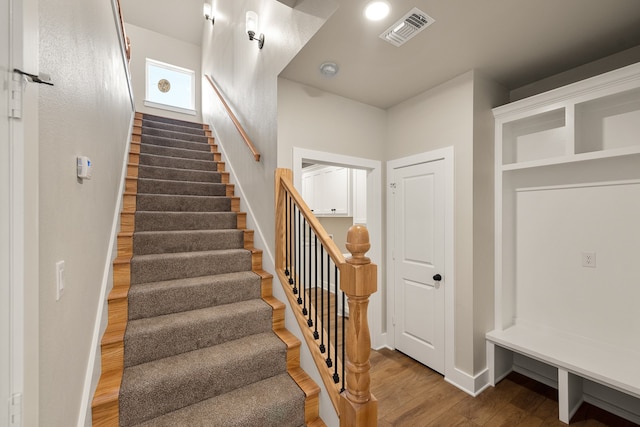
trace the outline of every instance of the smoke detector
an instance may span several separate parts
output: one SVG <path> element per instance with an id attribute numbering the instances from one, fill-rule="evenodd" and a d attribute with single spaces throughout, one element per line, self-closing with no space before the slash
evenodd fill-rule
<path id="1" fill-rule="evenodd" d="M 399 20 L 392 25 L 380 35 L 380 38 L 398 47 L 402 45 L 436 21 L 428 15 L 417 8 L 414 8 Z"/>
<path id="2" fill-rule="evenodd" d="M 332 78 L 338 73 L 339 69 L 339 68 L 337 64 L 333 62 L 325 62 L 320 65 L 319 70 L 323 77 L 328 78 Z"/>

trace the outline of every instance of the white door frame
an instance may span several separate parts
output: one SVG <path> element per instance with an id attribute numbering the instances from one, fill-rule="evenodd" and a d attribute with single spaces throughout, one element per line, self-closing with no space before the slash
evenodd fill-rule
<path id="1" fill-rule="evenodd" d="M 11 257 L 11 215 L 10 211 L 11 185 L 10 177 L 11 163 L 9 117 L 10 80 L 13 76 L 10 72 L 10 59 L 9 30 L 10 15 L 9 0 L 2 0 L 0 15 L 0 27 L 2 31 L 0 41 L 3 45 L 0 49 L 0 69 L 2 73 L 0 80 L 1 89 L 0 104 L 0 145 L 0 237 L 0 267 L 0 424 L 9 424 L 9 407 L 8 402 L 12 393 L 11 378 L 11 333 L 10 329 L 12 309 L 10 304 L 11 292 L 11 277 L 10 273 Z"/>
<path id="2" fill-rule="evenodd" d="M 386 287 L 382 279 L 383 253 L 382 246 L 383 242 L 382 236 L 382 200 L 381 196 L 382 180 L 382 165 L 380 161 L 306 149 L 293 146 L 293 175 L 295 188 L 301 193 L 302 162 L 318 163 L 335 166 L 342 166 L 350 168 L 367 170 L 367 228 L 372 242 L 382 242 L 380 245 L 372 245 L 368 255 L 377 266 L 378 291 L 371 296 L 368 314 L 372 348 L 377 349 L 387 346 L 388 324 L 383 317 L 384 309 L 383 304 L 387 301 L 384 296 Z"/>
<path id="3" fill-rule="evenodd" d="M 37 268 L 37 242 L 31 241 L 27 242 L 27 220 L 31 228 L 36 214 L 32 195 L 38 176 L 37 161 L 31 158 L 27 160 L 27 152 L 34 150 L 33 146 L 26 147 L 25 144 L 34 144 L 37 133 L 37 102 L 39 90 L 37 83 L 30 83 L 15 73 L 10 73 L 9 80 L 16 80 L 12 89 L 21 96 L 21 117 L 9 119 L 9 189 L 9 281 L 8 285 L 10 297 L 9 304 L 10 327 L 9 342 L 10 395 L 11 411 L 14 416 L 12 426 L 20 426 L 32 423 L 37 419 L 38 395 L 32 380 L 37 373 L 30 372 L 32 393 L 25 403 L 26 369 L 26 354 L 27 337 L 25 332 L 27 303 L 26 292 L 27 280 L 33 280 L 38 274 L 31 272 L 28 277 L 24 262 L 27 256 L 33 268 Z M 7 0 L 10 7 L 9 33 L 10 37 L 10 57 L 9 70 L 17 68 L 27 72 L 38 74 L 38 37 L 32 30 L 38 26 L 38 0 Z M 28 343 L 32 348 L 36 345 L 37 337 L 31 336 Z M 29 229 L 30 239 L 37 239 L 37 230 Z M 37 310 L 37 302 L 29 301 L 30 310 Z M 27 169 L 29 173 L 29 191 L 27 191 Z M 37 323 L 37 319 L 30 318 L 28 321 Z M 31 200 L 27 203 L 27 197 L 30 193 Z M 27 140 L 27 128 L 31 139 Z M 25 406 L 28 412 L 25 417 Z"/>
<path id="4" fill-rule="evenodd" d="M 444 271 L 443 275 L 445 279 L 445 343 L 444 347 L 445 377 L 455 376 L 455 330 L 454 326 L 455 312 L 454 247 L 454 153 L 453 146 L 439 149 L 393 160 L 387 162 L 387 203 L 387 219 L 386 223 L 387 231 L 387 281 L 389 289 L 387 293 L 387 323 L 390 328 L 394 328 L 395 307 L 395 291 L 393 255 L 395 243 L 395 235 L 389 230 L 394 230 L 394 208 L 392 190 L 391 186 L 394 169 L 434 161 L 442 160 L 444 164 L 445 192 L 444 196 L 445 204 Z M 388 333 L 388 343 L 391 348 L 395 348 L 395 338 L 393 333 Z"/>

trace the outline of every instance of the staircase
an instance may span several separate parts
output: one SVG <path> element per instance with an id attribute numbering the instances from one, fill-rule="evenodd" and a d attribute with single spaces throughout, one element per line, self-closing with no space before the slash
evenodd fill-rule
<path id="1" fill-rule="evenodd" d="M 102 342 L 102 376 L 92 404 L 94 425 L 147 426 L 280 426 L 324 425 L 318 417 L 318 388 L 299 367 L 299 341 L 284 329 L 284 305 L 271 296 L 272 276 L 262 270 L 262 252 L 253 248 L 253 232 L 245 229 L 246 215 L 239 212 L 239 199 L 235 196 L 219 154 L 206 126 L 137 113 L 136 117 L 118 246 L 119 256 L 114 263 L 114 289 L 109 297 L 109 325 Z M 124 316 L 126 328 L 120 323 Z"/>

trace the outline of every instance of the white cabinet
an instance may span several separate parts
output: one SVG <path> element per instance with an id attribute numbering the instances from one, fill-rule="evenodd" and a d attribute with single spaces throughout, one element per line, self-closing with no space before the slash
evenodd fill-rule
<path id="1" fill-rule="evenodd" d="M 640 336 L 640 323 L 630 301 L 640 301 L 640 268 L 637 261 L 640 247 L 640 64 L 636 64 L 506 105 L 494 109 L 495 125 L 495 329 L 488 334 L 490 375 L 495 382 L 516 363 L 515 352 L 557 367 L 556 385 L 560 384 L 560 401 L 581 401 L 582 377 L 640 398 L 640 374 L 633 376 L 628 372 L 638 372 L 634 357 L 640 352 L 640 341 L 628 338 Z M 595 254 L 595 267 L 582 265 L 584 254 Z M 561 409 L 561 418 L 568 419 L 575 408 L 564 405 Z M 571 382 L 580 385 L 566 388 L 566 370 L 571 373 Z M 585 390 L 594 388 L 585 381 Z M 587 354 L 601 355 L 597 357 L 583 357 Z"/>
<path id="2" fill-rule="evenodd" d="M 352 182 L 350 169 L 344 167 L 324 166 L 314 166 L 305 169 L 302 175 L 302 196 L 316 216 L 352 216 Z"/>

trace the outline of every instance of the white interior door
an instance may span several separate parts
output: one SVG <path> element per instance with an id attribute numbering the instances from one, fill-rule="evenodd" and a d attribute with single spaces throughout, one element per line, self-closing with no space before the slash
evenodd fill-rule
<path id="1" fill-rule="evenodd" d="M 392 182 L 396 184 L 393 192 L 394 220 L 394 250 L 393 254 L 395 299 L 394 330 L 395 345 L 397 349 L 444 375 L 445 345 L 445 320 L 444 261 L 445 255 L 444 238 L 445 222 L 444 184 L 444 160 L 437 160 L 393 169 Z"/>
<path id="2" fill-rule="evenodd" d="M 9 281 L 10 232 L 9 217 L 10 213 L 9 198 L 9 164 L 10 153 L 9 148 L 9 90 L 12 74 L 9 69 L 9 0 L 0 0 L 0 106 L 0 425 L 9 425 L 10 368 L 10 304 Z"/>

